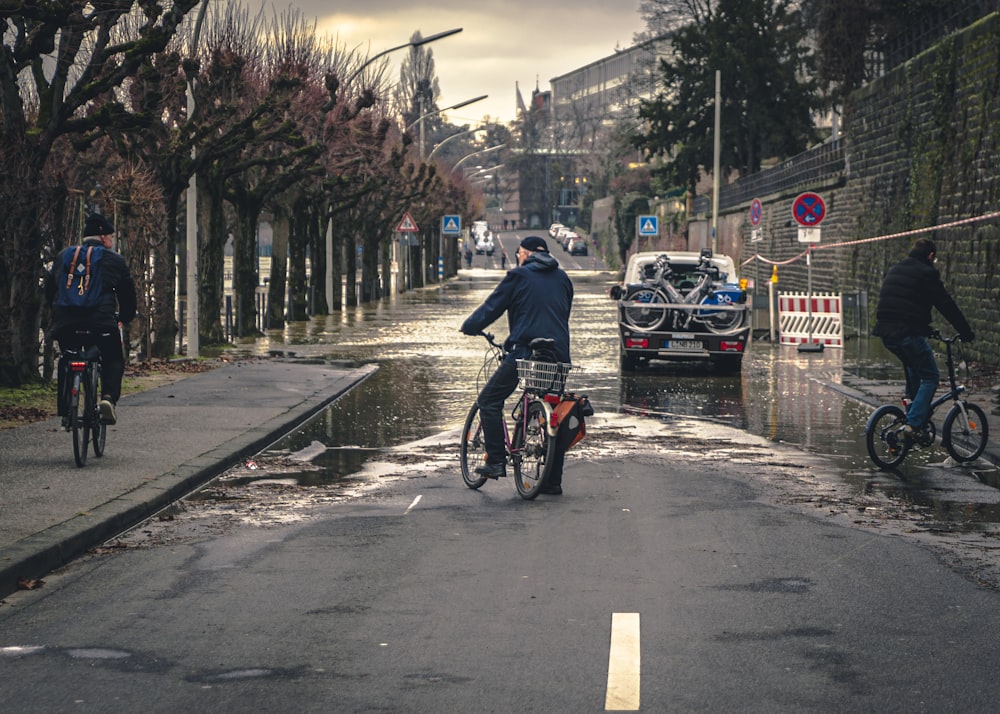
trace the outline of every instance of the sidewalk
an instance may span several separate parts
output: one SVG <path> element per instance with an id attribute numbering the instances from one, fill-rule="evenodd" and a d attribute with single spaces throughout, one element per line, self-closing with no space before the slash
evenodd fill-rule
<path id="1" fill-rule="evenodd" d="M 229 364 L 152 390 L 123 397 L 118 406 L 119 424 L 108 428 L 106 455 L 97 459 L 90 451 L 85 468 L 75 466 L 71 438 L 55 419 L 0 431 L 0 598 L 16 590 L 18 578 L 38 578 L 151 515 L 211 479 L 242 458 L 257 453 L 364 380 L 378 368 L 374 365 L 356 368 L 273 360 Z"/>

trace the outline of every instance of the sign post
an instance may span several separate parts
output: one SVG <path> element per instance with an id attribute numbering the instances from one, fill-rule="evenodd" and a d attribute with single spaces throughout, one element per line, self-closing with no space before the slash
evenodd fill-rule
<path id="1" fill-rule="evenodd" d="M 797 348 L 799 352 L 823 352 L 824 344 L 813 340 L 812 282 L 811 257 L 813 244 L 821 241 L 819 225 L 826 216 L 826 204 L 822 197 L 815 193 L 805 192 L 796 197 L 792 205 L 792 214 L 794 219 L 799 225 L 799 242 L 809 243 L 806 254 L 807 270 L 807 300 L 808 342 L 800 344 Z"/>

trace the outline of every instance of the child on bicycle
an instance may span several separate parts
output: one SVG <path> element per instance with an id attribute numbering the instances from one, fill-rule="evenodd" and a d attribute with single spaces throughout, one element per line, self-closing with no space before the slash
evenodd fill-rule
<path id="1" fill-rule="evenodd" d="M 935 243 L 931 239 L 922 238 L 915 241 L 908 256 L 891 267 L 886 274 L 880 292 L 873 335 L 880 337 L 887 349 L 900 359 L 903 365 L 906 380 L 905 395 L 910 402 L 904 436 L 912 441 L 913 435 L 921 429 L 929 417 L 930 405 L 940 380 L 940 373 L 934 353 L 927 338 L 931 333 L 931 307 L 936 308 L 957 330 L 963 343 L 974 340 L 974 333 L 960 309 L 948 293 L 934 264 L 937 256 Z"/>
<path id="2" fill-rule="evenodd" d="M 464 334 L 477 335 L 507 312 L 509 335 L 504 344 L 507 356 L 480 392 L 478 403 L 482 419 L 487 462 L 475 470 L 482 476 L 497 478 L 506 475 L 504 439 L 502 421 L 504 402 L 518 386 L 517 359 L 528 359 L 532 355 L 529 346 L 532 339 L 542 337 L 555 339 L 554 353 L 559 362 L 570 363 L 569 320 L 574 292 L 572 282 L 549 252 L 545 240 L 537 236 L 527 236 L 521 241 L 515 257 L 518 266 L 509 271 L 483 304 L 466 319 L 461 328 Z M 562 468 L 565 452 L 559 451 L 556 455 L 543 493 L 561 494 Z"/>

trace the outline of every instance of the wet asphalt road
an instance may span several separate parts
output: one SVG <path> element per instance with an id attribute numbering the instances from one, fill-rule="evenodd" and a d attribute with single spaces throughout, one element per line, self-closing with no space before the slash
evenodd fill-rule
<path id="1" fill-rule="evenodd" d="M 904 479 L 937 479 L 955 491 L 978 480 L 917 462 L 903 478 L 881 474 L 866 463 L 858 434 L 868 410 L 822 384 L 840 375 L 852 354 L 792 355 L 756 344 L 740 378 L 671 365 L 625 377 L 618 370 L 609 275 L 576 273 L 572 389 L 589 393 L 598 411 L 589 437 L 567 460 L 567 495 L 524 503 L 504 481 L 471 493 L 456 474 L 455 433 L 471 401 L 483 351 L 481 341 L 458 334 L 457 327 L 498 279 L 498 272 L 475 269 L 452 283 L 274 335 L 245 349 L 381 363 L 378 373 L 282 443 L 220 479 L 198 497 L 54 575 L 45 591 L 19 594 L 0 614 L 0 658 L 7 673 L 0 687 L 6 701 L 26 702 L 23 711 L 173 711 L 203 708 L 223 711 L 576 712 L 607 710 L 611 670 L 624 669 L 621 695 L 638 686 L 642 711 L 990 711 L 1000 693 L 989 655 L 1000 619 L 996 590 L 976 584 L 970 572 L 996 576 L 988 564 L 969 570 L 974 554 L 941 550 L 934 538 L 967 539 L 990 528 L 988 517 L 975 516 L 955 533 L 914 530 L 904 511 L 926 525 L 926 507 L 912 501 Z M 629 657 L 613 647 L 615 615 L 636 615 L 641 677 L 629 679 Z M 878 355 L 860 355 L 864 364 L 880 369 Z"/>

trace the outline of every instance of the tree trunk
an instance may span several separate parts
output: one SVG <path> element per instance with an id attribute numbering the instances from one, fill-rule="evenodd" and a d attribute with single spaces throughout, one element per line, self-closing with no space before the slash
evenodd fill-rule
<path id="1" fill-rule="evenodd" d="M 237 209 L 238 218 L 234 239 L 233 262 L 233 287 L 236 303 L 236 330 L 238 335 L 245 336 L 258 334 L 256 305 L 259 280 L 257 253 L 257 226 L 259 221 L 261 206 L 258 202 L 244 201 Z"/>
<path id="2" fill-rule="evenodd" d="M 149 320 L 152 332 L 151 339 L 152 356 L 166 358 L 177 353 L 176 344 L 178 327 L 175 310 L 176 302 L 176 273 L 178 216 L 180 201 L 180 192 L 175 188 L 168 188 L 165 196 L 166 222 L 164 239 L 156 244 L 152 252 L 152 290 L 156 298 L 152 302 Z"/>
<path id="3" fill-rule="evenodd" d="M 221 183 L 217 183 L 211 176 L 203 176 L 198 178 L 198 216 L 201 240 L 199 247 L 199 340 L 204 344 L 221 344 L 226 341 L 221 323 L 223 305 L 224 263 L 226 237 L 226 227 Z"/>
<path id="4" fill-rule="evenodd" d="M 306 272 L 306 248 L 309 238 L 310 226 L 312 222 L 306 198 L 301 197 L 295 203 L 293 208 L 288 239 L 289 263 L 289 273 L 288 277 L 290 298 L 288 312 L 290 321 L 303 321 L 308 319 L 308 297 L 307 293 L 308 287 Z"/>
<path id="5" fill-rule="evenodd" d="M 326 232 L 327 224 L 325 202 L 312 202 L 313 209 L 309 213 L 308 229 L 309 233 L 309 252 L 311 259 L 311 267 L 309 279 L 309 289 L 313 296 L 313 315 L 328 315 L 330 311 L 326 294 L 326 279 L 328 258 L 326 244 Z"/>
<path id="6" fill-rule="evenodd" d="M 267 328 L 273 328 L 285 326 L 286 263 L 289 239 L 290 223 L 284 210 L 279 209 L 274 212 L 272 223 L 273 233 L 270 281 L 268 285 Z"/>

